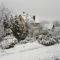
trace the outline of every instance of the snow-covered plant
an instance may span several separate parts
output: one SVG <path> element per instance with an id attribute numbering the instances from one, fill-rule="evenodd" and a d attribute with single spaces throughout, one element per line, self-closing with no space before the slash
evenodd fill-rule
<path id="1" fill-rule="evenodd" d="M 4 5 L 6 4 L 1 4 L 0 7 L 0 23 L 1 25 L 0 26 L 2 26 L 0 29 L 0 31 L 3 30 L 3 34 L 0 35 L 3 36 L 3 35 L 6 36 L 6 28 L 7 30 L 10 26 L 10 17 L 11 13 L 10 9 L 9 9 Z"/>
<path id="2" fill-rule="evenodd" d="M 14 47 L 14 45 L 19 41 L 13 36 L 7 35 L 9 36 L 4 37 L 2 42 L 0 43 L 0 47 L 3 49 L 8 49 L 12 47 Z"/>
<path id="3" fill-rule="evenodd" d="M 24 40 L 26 37 L 28 33 L 28 30 L 27 25 L 22 16 L 20 15 L 18 16 L 16 16 L 15 21 L 12 25 L 11 29 L 13 33 L 13 34 L 18 40 L 19 41 Z"/>
<path id="4" fill-rule="evenodd" d="M 51 30 L 52 31 L 48 31 L 48 33 L 47 31 L 43 31 L 43 34 L 42 32 L 40 36 L 39 34 L 38 41 L 38 42 L 46 46 L 55 45 L 53 44 L 59 43 L 59 37 L 56 35 L 58 35 L 56 31 L 51 32 L 53 31 Z M 46 32 L 47 32 L 46 34 L 45 32 Z"/>

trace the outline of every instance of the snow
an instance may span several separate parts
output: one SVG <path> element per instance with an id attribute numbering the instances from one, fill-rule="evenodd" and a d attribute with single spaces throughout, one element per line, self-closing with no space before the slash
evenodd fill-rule
<path id="1" fill-rule="evenodd" d="M 10 53 L 14 53 L 19 51 L 23 52 L 21 51 L 25 51 L 35 49 L 40 47 L 40 43 L 39 45 L 37 41 L 36 41 L 32 43 L 23 44 L 19 44 L 15 45 L 15 47 L 10 49 L 6 49 L 4 50 L 4 54 Z M 42 44 L 41 48 L 43 46 Z"/>
<path id="2" fill-rule="evenodd" d="M 51 22 L 50 24 L 46 24 L 44 25 L 44 29 L 52 29 L 53 25 Z"/>
<path id="3" fill-rule="evenodd" d="M 5 54 L 0 55 L 0 60 L 45 60 L 49 59 L 52 60 L 54 58 L 60 58 L 60 44 L 58 44 L 50 46 L 47 47 L 40 44 L 39 45 L 37 41 L 36 41 L 32 43 L 22 44 L 21 45 L 19 44 L 17 45 L 13 48 L 6 50 L 5 49 Z"/>

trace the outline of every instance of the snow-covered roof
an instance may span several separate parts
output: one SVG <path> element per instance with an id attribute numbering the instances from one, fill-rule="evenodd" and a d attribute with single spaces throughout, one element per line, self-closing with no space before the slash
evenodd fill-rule
<path id="1" fill-rule="evenodd" d="M 35 23 L 40 23 L 40 16 L 35 16 Z"/>
<path id="2" fill-rule="evenodd" d="M 45 24 L 44 27 L 46 29 L 52 29 L 53 25 L 52 23 L 48 24 Z"/>

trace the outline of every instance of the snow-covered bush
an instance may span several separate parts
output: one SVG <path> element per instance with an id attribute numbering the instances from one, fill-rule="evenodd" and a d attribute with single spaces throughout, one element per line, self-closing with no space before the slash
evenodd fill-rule
<path id="1" fill-rule="evenodd" d="M 53 36 L 52 36 L 48 34 L 49 35 L 42 35 L 44 34 L 40 35 L 38 41 L 39 43 L 44 45 L 47 46 L 53 45 L 59 42 L 58 41 L 58 40 L 53 38 Z"/>
<path id="2" fill-rule="evenodd" d="M 8 49 L 12 47 L 14 47 L 14 45 L 19 41 L 13 36 L 7 35 L 9 36 L 4 37 L 2 42 L 0 43 L 0 47 L 3 49 Z"/>
<path id="3" fill-rule="evenodd" d="M 54 45 L 56 42 L 57 41 L 52 38 L 49 38 L 49 40 L 42 40 L 41 43 L 42 44 L 46 46 Z"/>
<path id="4" fill-rule="evenodd" d="M 48 30 L 42 30 L 40 35 L 38 37 L 38 42 L 44 45 L 48 46 L 53 45 L 57 43 L 60 43 L 60 27 L 55 27 L 54 29 Z"/>

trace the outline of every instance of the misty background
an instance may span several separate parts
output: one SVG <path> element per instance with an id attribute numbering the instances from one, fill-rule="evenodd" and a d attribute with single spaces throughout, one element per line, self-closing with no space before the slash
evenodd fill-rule
<path id="1" fill-rule="evenodd" d="M 40 16 L 40 19 L 43 20 L 51 20 L 49 21 L 56 20 L 60 20 L 60 0 L 0 0 L 0 4 L 3 3 L 9 8 L 12 10 L 13 10 L 14 14 L 19 14 L 24 11 L 31 14 Z"/>

